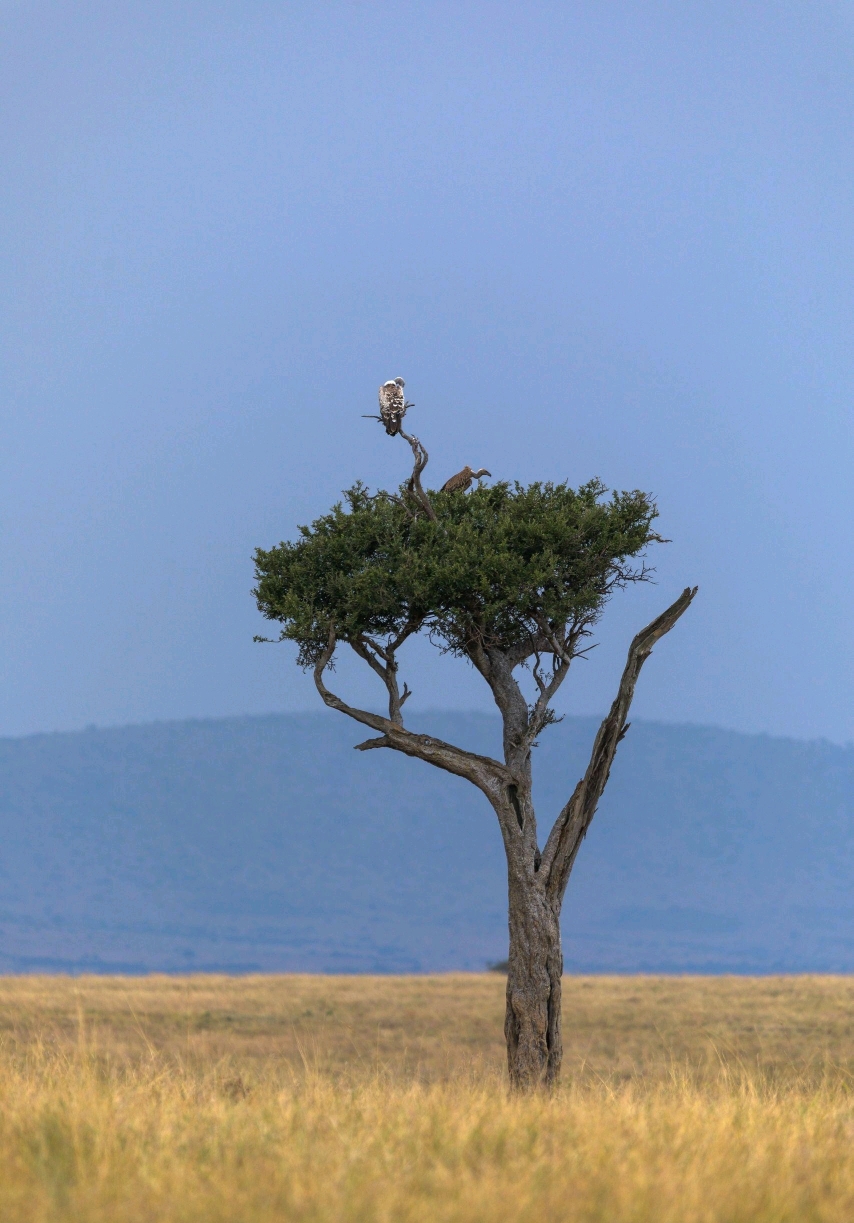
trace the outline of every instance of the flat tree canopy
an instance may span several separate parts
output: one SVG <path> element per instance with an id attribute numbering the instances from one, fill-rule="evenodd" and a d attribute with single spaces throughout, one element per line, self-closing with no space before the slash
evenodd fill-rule
<path id="1" fill-rule="evenodd" d="M 282 623 L 281 637 L 298 643 L 300 664 L 313 667 L 326 649 L 331 628 L 338 641 L 362 647 L 369 639 L 401 641 L 422 629 L 452 654 L 469 657 L 473 650 L 494 650 L 527 658 L 544 631 L 564 637 L 567 625 L 586 628 L 595 622 L 613 588 L 647 575 L 645 568 L 630 565 L 657 536 L 651 528 L 658 511 L 648 495 L 639 491 L 608 494 L 601 482 L 594 480 L 575 491 L 565 483 L 497 484 L 473 490 L 470 494 L 429 492 L 436 519 L 410 513 L 402 499 L 382 493 L 372 497 L 360 482 L 345 492 L 345 500 L 300 532 L 299 540 L 256 552 L 258 606 L 267 618 Z"/>

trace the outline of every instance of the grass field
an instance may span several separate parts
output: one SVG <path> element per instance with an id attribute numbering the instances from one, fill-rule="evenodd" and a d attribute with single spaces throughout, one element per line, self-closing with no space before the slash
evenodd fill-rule
<path id="1" fill-rule="evenodd" d="M 560 1090 L 550 1098 L 508 1099 L 502 1050 L 503 979 L 489 974 L 410 978 L 324 977 L 0 978 L 0 1221 L 70 1220 L 79 1223 L 333 1221 L 560 1220 L 611 1223 L 776 1223 L 854 1219 L 854 980 L 846 978 L 569 978 L 565 984 L 565 1078 Z"/>

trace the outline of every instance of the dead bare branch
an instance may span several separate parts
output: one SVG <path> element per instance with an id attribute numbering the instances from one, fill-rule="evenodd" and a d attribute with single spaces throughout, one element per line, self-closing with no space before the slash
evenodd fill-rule
<path id="1" fill-rule="evenodd" d="M 419 439 L 401 429 L 399 435 L 408 442 L 413 452 L 414 462 L 413 472 L 406 484 L 407 490 L 426 515 L 432 521 L 437 521 L 437 516 L 429 499 L 423 489 L 421 482 L 421 476 L 429 460 L 429 455 Z"/>
<path id="2" fill-rule="evenodd" d="M 628 729 L 627 718 L 640 672 L 653 647 L 676 623 L 690 605 L 699 588 L 685 588 L 676 601 L 633 639 L 616 697 L 597 734 L 586 773 L 556 820 L 543 851 L 540 869 L 553 902 L 560 906 L 578 850 L 592 820 L 608 778 L 618 744 Z"/>

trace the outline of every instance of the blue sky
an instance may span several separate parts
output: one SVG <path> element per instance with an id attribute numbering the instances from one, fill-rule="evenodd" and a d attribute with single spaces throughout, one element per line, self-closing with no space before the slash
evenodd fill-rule
<path id="1" fill-rule="evenodd" d="M 630 635 L 689 583 L 702 587 L 696 604 L 647 666 L 637 698 L 636 715 L 844 741 L 854 737 L 852 518 L 854 9 L 825 3 L 162 3 L 0 3 L 0 565 L 0 734 L 154 719 L 317 707 L 317 697 L 285 648 L 252 644 L 262 625 L 250 597 L 252 548 L 289 537 L 357 478 L 390 486 L 407 474 L 407 451 L 360 414 L 374 411 L 378 383 L 402 373 L 436 484 L 467 462 L 509 479 L 588 479 L 655 492 L 669 545 L 657 551 L 658 585 L 618 595 L 601 631 L 601 646 L 564 687 L 562 709 L 590 713 L 608 705 Z M 411 651 L 412 721 L 421 707 L 485 708 L 480 681 L 460 663 L 433 664 L 426 645 Z M 355 699 L 371 700 L 372 680 L 345 664 L 337 683 Z"/>

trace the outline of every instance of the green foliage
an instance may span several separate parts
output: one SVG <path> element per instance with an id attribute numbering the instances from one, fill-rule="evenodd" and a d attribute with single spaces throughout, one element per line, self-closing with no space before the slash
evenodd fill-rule
<path id="1" fill-rule="evenodd" d="M 464 655 L 477 645 L 507 650 L 528 641 L 543 620 L 559 631 L 568 625 L 594 623 L 613 587 L 644 577 L 644 571 L 628 565 L 656 537 L 651 525 L 658 512 L 647 495 L 639 491 L 608 494 L 598 480 L 574 490 L 565 484 L 537 483 L 524 487 L 501 482 L 466 493 L 429 493 L 438 521 L 412 516 L 398 500 L 382 492 L 372 497 L 360 482 L 345 493 L 345 501 L 301 531 L 299 540 L 256 552 L 257 602 L 263 615 L 282 624 L 281 637 L 299 643 L 302 666 L 314 663 L 327 644 L 330 625 L 339 640 L 354 641 L 362 637 L 386 638 L 424 629 L 442 648 Z"/>

